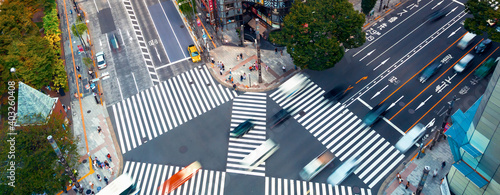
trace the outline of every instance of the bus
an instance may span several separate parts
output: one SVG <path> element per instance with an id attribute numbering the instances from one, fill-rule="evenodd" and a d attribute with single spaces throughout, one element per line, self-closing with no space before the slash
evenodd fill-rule
<path id="1" fill-rule="evenodd" d="M 262 163 L 268 158 L 277 150 L 279 149 L 279 144 L 276 144 L 273 140 L 269 139 L 259 146 L 241 161 L 241 164 L 247 167 L 248 167 L 248 171 L 251 171 L 256 167 Z"/>
<path id="2" fill-rule="evenodd" d="M 168 194 L 180 186 L 193 177 L 201 168 L 201 164 L 197 161 L 196 161 L 185 167 L 178 172 L 173 175 L 168 179 L 160 186 L 158 187 L 158 191 L 161 191 L 161 194 Z"/>
<path id="3" fill-rule="evenodd" d="M 138 194 L 140 190 L 136 185 L 135 183 L 127 173 L 124 173 L 111 182 L 111 183 L 103 188 L 97 195 L 136 195 Z"/>

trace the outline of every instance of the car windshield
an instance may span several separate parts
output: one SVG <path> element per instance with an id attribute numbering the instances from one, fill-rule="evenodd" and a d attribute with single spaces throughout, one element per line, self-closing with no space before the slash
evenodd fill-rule
<path id="1" fill-rule="evenodd" d="M 105 63 L 103 55 L 99 55 L 98 57 L 97 55 L 97 59 L 98 65 L 101 65 Z"/>
<path id="2" fill-rule="evenodd" d="M 198 56 L 200 54 L 196 51 L 191 53 L 193 57 Z"/>

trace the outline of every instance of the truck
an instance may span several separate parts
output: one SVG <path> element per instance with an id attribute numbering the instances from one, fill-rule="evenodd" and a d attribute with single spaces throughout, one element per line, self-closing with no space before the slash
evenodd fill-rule
<path id="1" fill-rule="evenodd" d="M 458 47 L 463 50 L 469 46 L 472 42 L 472 41 L 476 36 L 477 35 L 469 32 L 465 35 L 464 35 L 462 39 L 458 42 L 457 47 Z"/>
<path id="2" fill-rule="evenodd" d="M 315 158 L 305 166 L 299 174 L 300 177 L 304 180 L 310 181 L 313 178 L 326 167 L 330 164 L 332 163 L 335 158 L 334 154 L 327 150 L 326 150 Z"/>

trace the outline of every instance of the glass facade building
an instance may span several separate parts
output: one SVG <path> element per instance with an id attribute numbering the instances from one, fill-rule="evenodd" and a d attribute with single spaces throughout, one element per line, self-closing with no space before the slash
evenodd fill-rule
<path id="1" fill-rule="evenodd" d="M 500 66 L 497 66 L 494 72 L 483 96 L 472 106 L 465 113 L 459 110 L 451 116 L 453 124 L 446 133 L 453 156 L 455 162 L 447 176 L 447 180 L 451 191 L 455 194 L 500 194 L 500 101 Z"/>

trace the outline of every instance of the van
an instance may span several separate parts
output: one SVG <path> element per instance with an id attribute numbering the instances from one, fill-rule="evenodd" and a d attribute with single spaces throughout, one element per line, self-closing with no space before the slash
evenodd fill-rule
<path id="1" fill-rule="evenodd" d="M 463 50 L 469 46 L 472 42 L 472 41 L 476 36 L 477 35 L 469 32 L 458 42 L 457 47 L 458 47 Z"/>
<path id="2" fill-rule="evenodd" d="M 419 123 L 416 125 L 395 144 L 395 148 L 399 150 L 402 153 L 404 153 L 408 151 L 424 134 L 426 130 L 426 127 L 421 123 Z"/>
<path id="3" fill-rule="evenodd" d="M 468 54 L 463 58 L 453 67 L 456 72 L 459 73 L 463 72 L 466 68 L 471 62 L 474 57 L 474 55 L 470 54 Z"/>

